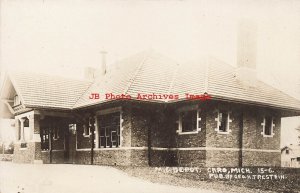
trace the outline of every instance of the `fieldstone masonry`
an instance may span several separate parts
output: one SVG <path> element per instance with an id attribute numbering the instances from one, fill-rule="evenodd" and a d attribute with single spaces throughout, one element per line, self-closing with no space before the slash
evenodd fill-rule
<path id="1" fill-rule="evenodd" d="M 280 111 L 276 111 L 271 109 L 221 102 L 213 102 L 204 104 L 197 104 L 201 110 L 201 131 L 193 134 L 181 134 L 177 133 L 179 115 L 177 109 L 185 106 L 196 105 L 194 104 L 184 103 L 179 105 L 143 104 L 128 103 L 120 106 L 121 118 L 121 147 L 117 148 L 100 148 L 96 145 L 94 151 L 94 164 L 105 165 L 163 166 L 188 166 L 213 167 L 220 166 L 227 167 L 250 166 L 280 166 Z M 40 114 L 33 114 L 29 116 L 30 127 L 32 128 L 32 139 L 27 144 L 27 149 L 22 149 L 19 142 L 15 144 L 14 162 L 20 162 L 33 163 L 43 159 L 43 163 L 50 163 L 50 157 L 53 163 L 64 163 L 66 154 L 66 144 L 64 132 L 69 132 L 67 123 L 59 138 L 52 141 L 52 151 L 41 151 L 40 132 L 40 126 L 42 119 Z M 82 122 L 78 119 L 76 121 L 77 127 L 74 143 L 77 149 L 74 153 L 74 162 L 78 164 L 91 164 L 91 136 L 84 136 Z M 216 118 L 218 109 L 226 110 L 230 112 L 230 132 L 226 134 L 216 132 L 217 124 Z M 274 118 L 274 131 L 275 135 L 271 137 L 266 137 L 261 134 L 262 130 L 262 121 L 264 115 L 272 115 Z M 16 128 L 20 127 L 19 121 L 16 119 Z M 100 110 L 112 108 L 109 105 Z M 93 109 L 93 113 L 99 111 L 99 109 Z M 82 118 L 86 114 L 82 112 Z M 61 121 L 66 118 L 60 117 Z M 15 134 L 19 135 L 18 130 Z"/>

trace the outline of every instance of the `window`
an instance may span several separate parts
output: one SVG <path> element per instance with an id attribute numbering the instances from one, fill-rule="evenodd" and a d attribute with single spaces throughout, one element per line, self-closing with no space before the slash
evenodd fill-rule
<path id="1" fill-rule="evenodd" d="M 59 138 L 59 130 L 56 126 L 54 129 L 53 127 L 53 139 L 56 140 Z"/>
<path id="2" fill-rule="evenodd" d="M 76 126 L 77 128 L 76 124 L 69 124 L 69 132 L 73 133 L 75 136 L 76 133 L 76 129 L 77 131 Z"/>
<path id="3" fill-rule="evenodd" d="M 272 119 L 270 117 L 266 117 L 265 120 L 265 127 L 264 134 L 267 135 L 271 135 L 272 131 Z"/>
<path id="4" fill-rule="evenodd" d="M 41 127 L 41 149 L 44 150 L 49 150 L 49 130 L 50 129 L 46 128 Z"/>
<path id="5" fill-rule="evenodd" d="M 286 154 L 289 154 L 289 150 L 286 150 Z"/>
<path id="6" fill-rule="evenodd" d="M 197 111 L 188 111 L 186 112 L 182 112 L 180 113 L 182 128 L 182 132 L 188 132 L 197 131 L 196 125 Z"/>
<path id="7" fill-rule="evenodd" d="M 86 121 L 83 125 L 83 136 L 88 137 L 89 137 L 90 133 L 90 123 L 86 123 Z"/>
<path id="8" fill-rule="evenodd" d="M 27 143 L 21 143 L 20 148 L 27 148 Z"/>
<path id="9" fill-rule="evenodd" d="M 183 111 L 179 113 L 179 127 L 177 131 L 177 133 L 182 134 L 187 134 L 198 133 L 198 131 L 201 131 L 201 117 L 200 110 L 196 110 L 198 109 L 194 110 L 189 110 Z"/>
<path id="10" fill-rule="evenodd" d="M 226 112 L 220 112 L 219 115 L 219 124 L 220 122 L 219 127 L 219 131 L 222 132 L 227 132 L 229 128 L 228 121 L 228 113 Z"/>
<path id="11" fill-rule="evenodd" d="M 263 126 L 263 130 L 261 134 L 265 137 L 273 137 L 274 133 L 273 134 L 273 129 L 275 125 L 274 123 L 273 125 L 273 118 L 270 116 L 265 116 L 262 123 L 260 124 Z"/>
<path id="12" fill-rule="evenodd" d="M 230 112 L 226 111 L 219 111 L 218 109 L 217 114 L 217 118 L 216 116 L 215 121 L 217 121 L 217 128 L 215 129 L 218 133 L 223 134 L 229 134 L 227 133 L 231 132 L 230 127 L 230 122 L 232 122 L 232 120 L 230 118 Z"/>
<path id="13" fill-rule="evenodd" d="M 18 95 L 15 95 L 14 100 L 14 106 L 20 105 L 21 103 L 21 101 Z"/>
<path id="14" fill-rule="evenodd" d="M 24 137 L 24 141 L 26 141 L 26 142 L 30 140 L 31 131 L 30 130 L 29 124 L 29 120 L 26 116 L 24 119 L 23 127 L 24 125 L 24 135 L 23 133 Z"/>
<path id="15" fill-rule="evenodd" d="M 114 113 L 113 113 L 101 115 L 98 117 L 99 129 L 99 144 L 100 148 L 106 148 L 119 147 L 120 145 L 120 112 L 116 112 Z"/>
<path id="16" fill-rule="evenodd" d="M 297 161 L 300 162 L 300 157 L 297 157 Z"/>

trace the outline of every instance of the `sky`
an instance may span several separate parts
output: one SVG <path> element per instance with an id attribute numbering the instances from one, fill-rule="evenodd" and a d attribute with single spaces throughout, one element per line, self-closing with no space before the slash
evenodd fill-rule
<path id="1" fill-rule="evenodd" d="M 50 0 L 1 0 L 0 31 L 0 59 L 1 69 L 10 69 L 27 70 L 59 75 L 74 78 L 83 78 L 83 70 L 86 66 L 99 67 L 101 62 L 100 50 L 107 51 L 108 68 L 115 61 L 147 49 L 151 48 L 172 58 L 180 63 L 197 59 L 204 55 L 211 55 L 224 61 L 234 66 L 236 65 L 237 39 L 237 24 L 242 19 L 249 19 L 257 24 L 257 71 L 260 78 L 272 85 L 296 97 L 300 97 L 300 1 L 294 0 L 245 1 L 231 0 L 208 1 L 200 0 L 195 1 L 175 0 L 111 0 L 84 0 Z M 293 128 L 300 124 L 300 118 L 283 120 L 283 143 L 295 142 Z"/>

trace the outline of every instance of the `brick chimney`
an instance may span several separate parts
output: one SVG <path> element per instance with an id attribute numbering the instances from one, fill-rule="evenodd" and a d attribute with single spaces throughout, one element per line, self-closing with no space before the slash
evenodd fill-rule
<path id="1" fill-rule="evenodd" d="M 236 76 L 238 79 L 251 85 L 255 83 L 257 75 L 256 74 L 256 54 L 257 48 L 256 44 L 257 38 L 257 26 L 253 22 L 244 19 L 239 22 L 238 27 L 237 48 L 237 63 Z"/>
<path id="2" fill-rule="evenodd" d="M 93 81 L 95 79 L 95 75 L 96 69 L 91 67 L 85 67 L 84 72 L 84 77 L 86 80 Z"/>
<path id="3" fill-rule="evenodd" d="M 298 81 L 298 83 L 296 90 L 298 91 L 297 95 L 298 93 L 298 98 L 300 101 L 300 77 L 299 76 L 297 83 Z M 300 130 L 299 128 L 299 132 L 300 134 Z M 300 137 L 300 136 L 299 135 L 299 137 Z"/>
<path id="4" fill-rule="evenodd" d="M 101 61 L 100 68 L 98 68 L 86 67 L 84 70 L 84 75 L 85 79 L 92 81 L 105 75 L 107 71 L 106 66 L 106 56 L 107 52 L 105 51 L 101 51 L 100 53 L 101 57 Z"/>

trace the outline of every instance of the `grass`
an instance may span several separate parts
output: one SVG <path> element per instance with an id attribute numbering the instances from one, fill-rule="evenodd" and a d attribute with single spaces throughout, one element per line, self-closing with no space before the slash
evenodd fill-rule
<path id="1" fill-rule="evenodd" d="M 271 168 L 274 170 L 274 174 L 281 175 L 285 175 L 286 179 L 278 180 L 270 180 L 236 179 L 208 179 L 207 168 L 202 168 L 200 173 L 165 173 L 165 172 L 156 170 L 154 167 L 124 167 L 118 166 L 117 169 L 121 170 L 129 175 L 153 182 L 154 183 L 160 183 L 173 185 L 177 186 L 188 187 L 200 188 L 210 190 L 214 190 L 222 192 L 253 193 L 261 192 L 263 193 L 267 192 L 288 193 L 300 193 L 300 169 L 293 169 Z M 252 168 L 253 171 L 256 171 L 256 168 Z M 258 173 L 253 172 L 254 175 Z"/>

